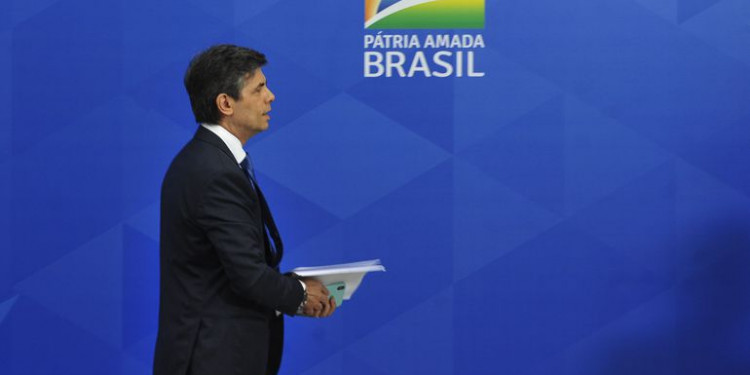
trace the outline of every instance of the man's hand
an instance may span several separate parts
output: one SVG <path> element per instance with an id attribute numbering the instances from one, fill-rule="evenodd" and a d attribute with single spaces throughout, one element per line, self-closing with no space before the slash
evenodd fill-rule
<path id="1" fill-rule="evenodd" d="M 330 296 L 329 292 L 325 286 L 316 279 L 308 278 L 302 278 L 302 281 L 306 284 L 307 302 L 303 308 L 304 315 L 312 317 L 328 317 L 336 310 L 336 303 L 334 298 Z"/>

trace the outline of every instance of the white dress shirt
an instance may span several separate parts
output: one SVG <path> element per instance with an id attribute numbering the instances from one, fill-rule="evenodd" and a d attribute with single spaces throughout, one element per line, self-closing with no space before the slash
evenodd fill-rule
<path id="1" fill-rule="evenodd" d="M 232 154 L 235 158 L 238 165 L 242 162 L 247 155 L 240 140 L 226 129 L 222 126 L 217 124 L 207 124 L 203 123 L 200 125 L 218 136 L 226 145 L 229 149 Z"/>

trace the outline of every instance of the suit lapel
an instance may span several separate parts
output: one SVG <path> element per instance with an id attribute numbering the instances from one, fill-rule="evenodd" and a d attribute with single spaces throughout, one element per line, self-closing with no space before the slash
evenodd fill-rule
<path id="1" fill-rule="evenodd" d="M 267 261 L 273 267 L 277 267 L 281 260 L 283 253 L 283 245 L 277 228 L 272 216 L 266 200 L 259 186 L 255 184 L 255 194 L 260 204 L 262 222 L 261 227 L 263 235 Z M 234 156 L 221 138 L 212 132 L 200 125 L 194 136 L 195 140 L 206 142 L 216 147 L 226 154 L 230 159 L 236 163 Z M 271 239 L 274 243 L 276 252 L 271 251 L 269 242 Z M 266 227 L 271 237 L 270 240 L 266 234 Z"/>

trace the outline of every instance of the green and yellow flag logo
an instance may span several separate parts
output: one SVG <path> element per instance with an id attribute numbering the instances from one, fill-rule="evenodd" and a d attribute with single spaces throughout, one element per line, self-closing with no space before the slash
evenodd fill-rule
<path id="1" fill-rule="evenodd" d="M 365 29 L 479 29 L 484 28 L 484 0 L 365 0 Z"/>

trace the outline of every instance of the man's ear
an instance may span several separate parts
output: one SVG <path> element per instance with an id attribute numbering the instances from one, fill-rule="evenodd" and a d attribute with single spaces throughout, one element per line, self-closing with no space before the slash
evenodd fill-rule
<path id="1" fill-rule="evenodd" d="M 218 109 L 220 113 L 224 116 L 231 116 L 234 111 L 234 103 L 235 105 L 234 99 L 225 93 L 222 93 L 217 96 L 215 101 Z"/>

